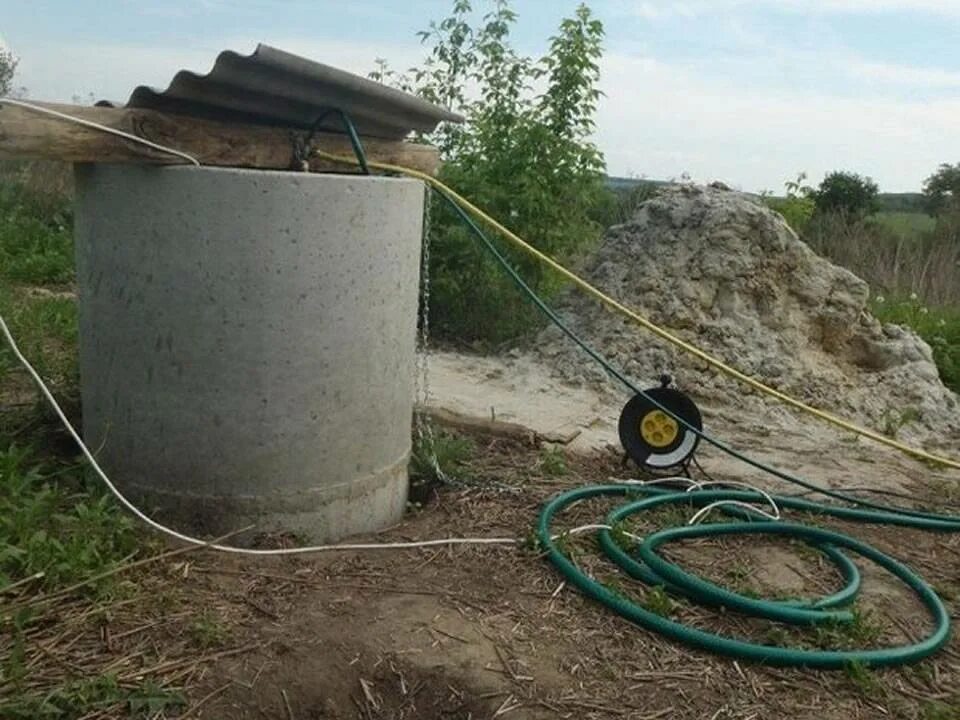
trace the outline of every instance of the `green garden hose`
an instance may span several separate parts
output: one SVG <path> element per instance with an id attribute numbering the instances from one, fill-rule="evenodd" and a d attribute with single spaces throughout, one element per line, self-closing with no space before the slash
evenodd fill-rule
<path id="1" fill-rule="evenodd" d="M 677 527 L 662 530 L 644 538 L 637 548 L 639 556 L 651 571 L 668 581 L 672 589 L 693 602 L 731 607 L 747 613 L 793 624 L 844 622 L 851 619 L 833 611 L 802 610 L 785 607 L 783 603 L 747 598 L 693 577 L 655 553 L 660 546 L 675 540 L 749 534 L 765 534 L 805 541 L 817 549 L 832 546 L 851 551 L 878 564 L 908 586 L 919 598 L 933 618 L 934 630 L 923 640 L 889 648 L 865 650 L 823 650 L 795 649 L 738 640 L 685 625 L 644 608 L 586 574 L 562 552 L 551 528 L 553 517 L 572 504 L 585 499 L 604 496 L 649 497 L 620 506 L 606 518 L 611 528 L 631 516 L 664 504 L 704 504 L 721 500 L 758 501 L 760 494 L 726 490 L 702 490 L 694 492 L 667 492 L 647 486 L 625 485 L 599 485 L 574 489 L 551 499 L 542 510 L 537 527 L 538 542 L 565 579 L 585 594 L 632 622 L 671 639 L 707 651 L 743 660 L 778 666 L 801 666 L 824 669 L 842 669 L 856 662 L 871 667 L 900 665 L 919 661 L 937 651 L 950 637 L 950 620 L 946 608 L 933 589 L 905 565 L 869 545 L 844 534 L 798 524 L 774 521 L 740 522 Z M 783 506 L 867 522 L 886 522 L 881 512 L 834 507 L 788 498 L 774 497 Z M 629 575 L 635 573 L 637 561 L 613 541 L 609 529 L 600 533 L 607 556 Z"/>

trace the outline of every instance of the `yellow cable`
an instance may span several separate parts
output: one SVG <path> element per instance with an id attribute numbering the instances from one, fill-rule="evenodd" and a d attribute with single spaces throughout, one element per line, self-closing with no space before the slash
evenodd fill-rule
<path id="1" fill-rule="evenodd" d="M 538 259 L 608 307 L 628 317 L 655 335 L 703 361 L 725 374 L 738 380 L 760 392 L 775 398 L 788 405 L 850 432 L 865 437 L 914 457 L 960 470 L 960 461 L 935 455 L 910 446 L 806 404 L 741 372 L 658 326 L 604 293 L 528 243 L 443 183 L 427 173 L 397 165 L 367 161 L 370 168 L 393 172 L 420 179 L 447 194 L 458 202 L 462 207 L 497 231 L 526 253 Z M 315 156 L 331 161 L 352 165 L 357 165 L 357 159 L 314 151 Z"/>

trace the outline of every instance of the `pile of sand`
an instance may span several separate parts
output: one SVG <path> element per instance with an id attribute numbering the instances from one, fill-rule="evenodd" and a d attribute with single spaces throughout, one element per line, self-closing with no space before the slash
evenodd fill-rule
<path id="1" fill-rule="evenodd" d="M 582 273 L 596 286 L 633 309 L 740 370 L 813 405 L 886 432 L 908 420 L 898 431 L 903 439 L 955 438 L 960 428 L 958 397 L 941 384 L 929 346 L 911 331 L 877 321 L 867 310 L 868 285 L 853 274 L 816 255 L 788 226 L 781 217 L 750 196 L 718 187 L 681 186 L 668 189 L 639 208 L 632 222 L 611 228 Z M 715 404 L 768 402 L 657 338 L 628 320 L 603 308 L 575 289 L 559 301 L 562 316 L 581 334 L 642 385 L 653 385 L 661 372 L 672 373 L 680 386 L 698 398 Z M 539 336 L 537 352 L 568 382 L 620 390 L 554 327 Z"/>

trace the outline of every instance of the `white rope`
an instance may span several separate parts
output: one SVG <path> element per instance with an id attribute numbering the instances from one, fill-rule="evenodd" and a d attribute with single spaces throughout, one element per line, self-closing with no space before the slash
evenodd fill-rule
<path id="1" fill-rule="evenodd" d="M 618 484 L 644 486 L 653 486 L 663 484 L 669 484 L 681 482 L 689 486 L 687 491 L 698 489 L 702 486 L 702 483 L 686 476 L 671 476 L 647 480 L 629 479 L 621 479 L 609 476 L 609 480 Z"/>
<path id="2" fill-rule="evenodd" d="M 688 521 L 688 525 L 695 525 L 701 522 L 714 510 L 721 507 L 730 506 L 737 507 L 752 512 L 765 518 L 771 521 L 777 521 L 780 519 L 779 515 L 774 515 L 748 503 L 734 500 L 722 500 L 710 504 L 702 508 Z"/>
<path id="3" fill-rule="evenodd" d="M 761 489 L 746 483 L 733 481 L 698 481 L 685 476 L 672 476 L 647 480 L 639 480 L 633 479 L 623 480 L 611 477 L 610 480 L 621 484 L 630 485 L 646 486 L 663 484 L 684 483 L 688 485 L 686 492 L 697 492 L 711 486 L 739 487 L 756 493 L 765 499 L 772 509 L 771 514 L 748 503 L 732 500 L 721 500 L 708 505 L 697 511 L 688 521 L 688 525 L 699 524 L 715 509 L 725 506 L 733 506 L 745 509 L 772 521 L 779 521 L 781 517 L 781 511 L 772 495 Z M 598 529 L 611 529 L 605 526 L 594 526 Z"/>
<path id="4" fill-rule="evenodd" d="M 132 141 L 170 155 L 182 158 L 198 167 L 202 164 L 194 157 L 178 150 L 163 146 L 132 134 L 91 121 L 76 117 L 48 108 L 20 100 L 7 97 L 0 97 L 0 103 L 21 107 L 66 121 L 94 129 Z"/>
<path id="5" fill-rule="evenodd" d="M 762 496 L 772 508 L 773 512 L 772 516 L 762 512 L 760 513 L 771 519 L 776 520 L 781 520 L 781 512 L 779 507 L 771 494 L 759 488 L 746 483 L 734 481 L 704 481 L 698 483 L 700 489 L 711 486 L 739 487 L 756 493 Z M 735 501 L 721 501 L 708 507 L 718 507 L 723 504 L 742 504 Z M 691 486 L 686 492 L 694 490 Z M 693 518 L 689 524 L 693 524 Z"/>
<path id="6" fill-rule="evenodd" d="M 17 359 L 29 374 L 68 432 L 80 448 L 83 455 L 100 479 L 123 506 L 136 517 L 155 530 L 187 544 L 207 547 L 214 550 L 241 555 L 262 556 L 284 556 L 333 551 L 404 549 L 458 545 L 517 545 L 519 540 L 512 538 L 451 538 L 410 542 L 343 544 L 318 545 L 299 548 L 275 549 L 249 549 L 211 543 L 176 531 L 163 525 L 147 516 L 123 495 L 107 475 L 68 419 L 41 377 L 21 352 L 13 337 L 5 320 L 0 315 L 0 330 Z"/>

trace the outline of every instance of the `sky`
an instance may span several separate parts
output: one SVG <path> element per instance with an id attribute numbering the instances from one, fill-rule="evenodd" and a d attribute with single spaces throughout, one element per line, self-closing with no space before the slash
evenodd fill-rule
<path id="1" fill-rule="evenodd" d="M 849 170 L 872 176 L 885 192 L 916 191 L 939 164 L 960 159 L 960 0 L 587 0 L 607 29 L 595 141 L 604 153 L 610 174 L 669 180 L 687 175 L 699 182 L 721 181 L 747 191 L 782 191 L 784 182 L 805 171 L 815 183 L 831 170 Z M 75 97 L 124 101 L 137 84 L 164 87 L 179 68 L 208 72 L 219 50 L 250 52 L 261 42 L 365 75 L 379 56 L 398 69 L 416 65 L 425 53 L 415 33 L 447 14 L 453 0 L 77 0 L 0 0 L 0 42 L 21 58 L 17 80 L 35 100 L 68 101 Z M 539 57 L 563 16 L 573 13 L 577 0 L 512 0 L 519 17 L 513 40 L 520 51 Z M 472 1 L 481 12 L 489 0 Z"/>

